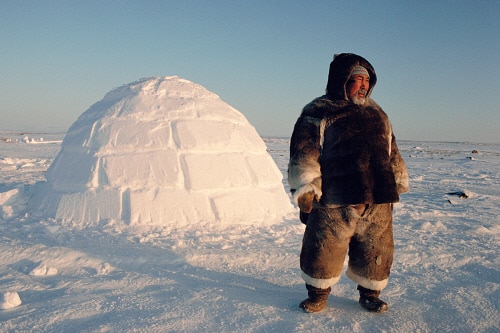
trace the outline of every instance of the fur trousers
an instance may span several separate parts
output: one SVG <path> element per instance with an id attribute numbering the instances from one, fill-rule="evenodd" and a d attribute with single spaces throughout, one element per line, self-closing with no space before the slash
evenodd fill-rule
<path id="1" fill-rule="evenodd" d="M 340 278 L 347 252 L 349 257 L 348 268 L 346 274 L 350 279 L 365 288 L 373 290 L 381 290 L 386 287 L 393 259 L 394 249 L 392 218 L 393 204 L 387 204 L 359 205 L 345 206 L 337 208 L 314 208 L 307 220 L 300 257 L 300 265 L 302 272 L 302 276 L 306 283 L 315 287 L 325 289 L 337 283 Z"/>

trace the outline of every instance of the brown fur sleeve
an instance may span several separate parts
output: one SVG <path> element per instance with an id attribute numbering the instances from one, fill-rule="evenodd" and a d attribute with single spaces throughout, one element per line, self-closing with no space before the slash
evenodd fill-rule
<path id="1" fill-rule="evenodd" d="M 288 167 L 288 180 L 295 202 L 300 195 L 313 191 L 318 200 L 321 196 L 321 174 L 320 165 L 318 161 L 321 153 L 321 127 L 322 121 L 318 118 L 302 115 L 296 122 L 292 136 L 290 146 L 290 159 Z"/>

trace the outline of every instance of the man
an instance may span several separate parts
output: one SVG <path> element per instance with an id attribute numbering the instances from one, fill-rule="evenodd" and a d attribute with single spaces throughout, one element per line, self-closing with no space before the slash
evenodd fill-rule
<path id="1" fill-rule="evenodd" d="M 407 169 L 398 149 L 389 119 L 382 109 L 369 97 L 377 80 L 373 67 L 367 60 L 357 55 L 348 53 L 336 55 L 330 65 L 326 95 L 317 98 L 305 106 L 295 125 L 290 144 L 290 161 L 288 167 L 288 179 L 293 197 L 300 209 L 300 219 L 306 225 L 300 258 L 300 265 L 309 297 L 299 304 L 307 312 L 318 312 L 326 307 L 331 288 L 340 278 L 345 257 L 349 253 L 347 276 L 358 284 L 360 306 L 372 312 L 386 312 L 389 306 L 379 298 L 380 292 L 386 287 L 393 258 L 394 247 L 392 229 L 392 215 L 393 203 L 399 201 L 399 194 L 409 190 Z"/>

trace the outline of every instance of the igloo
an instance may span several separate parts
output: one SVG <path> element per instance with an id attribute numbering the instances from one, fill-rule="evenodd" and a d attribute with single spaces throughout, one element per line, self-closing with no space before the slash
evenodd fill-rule
<path id="1" fill-rule="evenodd" d="M 278 222 L 293 210 L 289 197 L 284 190 L 281 173 L 266 149 L 266 145 L 254 128 L 242 114 L 202 86 L 175 76 L 143 79 L 112 90 L 101 100 L 85 111 L 69 129 L 62 143 L 61 150 L 47 171 L 45 189 L 41 195 L 39 210 L 57 219 L 88 226 L 113 221 L 127 225 L 178 226 L 203 223 L 228 224 L 269 224 Z"/>

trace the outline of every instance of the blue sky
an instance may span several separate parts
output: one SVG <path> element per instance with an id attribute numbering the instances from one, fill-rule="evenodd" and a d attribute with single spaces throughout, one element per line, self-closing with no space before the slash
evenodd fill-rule
<path id="1" fill-rule="evenodd" d="M 0 0 L 0 94 L 1 130 L 64 131 L 86 110 L 112 89 L 144 77 L 176 75 L 202 85 L 242 112 L 263 136 L 289 136 L 302 107 L 314 98 L 324 93 L 330 62 L 334 53 L 353 52 L 366 57 L 375 68 L 379 79 L 372 96 L 389 115 L 399 140 L 422 140 L 489 142 L 500 143 L 500 0 L 386 1 L 144 1 L 13 1 Z"/>

